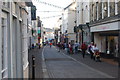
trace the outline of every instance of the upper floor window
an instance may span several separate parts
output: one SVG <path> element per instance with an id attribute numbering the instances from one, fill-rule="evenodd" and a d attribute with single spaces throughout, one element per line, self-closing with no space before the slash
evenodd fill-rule
<path id="1" fill-rule="evenodd" d="M 2 2 L 3 6 L 7 7 L 8 9 L 9 7 L 9 2 Z"/>
<path id="2" fill-rule="evenodd" d="M 108 17 L 108 2 L 104 2 L 103 5 L 103 10 L 104 18 Z"/>
<path id="3" fill-rule="evenodd" d="M 118 1 L 117 4 L 117 11 L 119 15 L 120 13 L 120 1 Z"/>
<path id="4" fill-rule="evenodd" d="M 22 17 L 22 9 L 23 8 L 19 7 L 19 17 L 23 18 Z"/>
<path id="5" fill-rule="evenodd" d="M 18 12 L 17 8 L 17 4 L 18 3 L 14 2 L 12 4 L 13 13 L 16 14 L 17 14 L 17 10 Z"/>
<path id="6" fill-rule="evenodd" d="M 114 16 L 115 14 L 115 2 L 110 2 L 110 8 L 109 6 L 110 10 L 110 16 Z"/>

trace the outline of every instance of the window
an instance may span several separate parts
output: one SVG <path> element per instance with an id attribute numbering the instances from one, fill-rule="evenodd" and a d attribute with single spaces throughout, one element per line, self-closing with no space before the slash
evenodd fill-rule
<path id="1" fill-rule="evenodd" d="M 2 22 L 2 69 L 1 74 L 2 72 L 2 78 L 6 78 L 7 76 L 7 28 L 6 24 L 7 22 L 5 21 L 8 21 L 4 18 L 2 18 L 1 22 L 2 20 L 1 24 Z"/>
<path id="2" fill-rule="evenodd" d="M 92 19 L 94 22 L 94 4 L 92 4 Z"/>
<path id="3" fill-rule="evenodd" d="M 114 16 L 115 14 L 115 2 L 110 2 L 110 16 Z"/>
<path id="4" fill-rule="evenodd" d="M 7 7 L 8 9 L 9 7 L 9 2 L 3 2 L 3 4 L 2 2 L 3 6 Z"/>
<path id="5" fill-rule="evenodd" d="M 19 9 L 19 17 L 22 18 L 22 10 L 20 6 Z"/>
<path id="6" fill-rule="evenodd" d="M 99 15 L 98 10 L 98 2 L 96 2 L 96 17 L 98 21 L 98 13 Z"/>
<path id="7" fill-rule="evenodd" d="M 13 13 L 16 14 L 17 14 L 17 10 L 18 12 L 17 7 L 17 3 L 13 2 L 12 5 Z"/>
<path id="8" fill-rule="evenodd" d="M 120 1 L 116 3 L 118 4 L 117 6 L 118 10 L 117 8 L 118 14 L 120 14 Z"/>
<path id="9" fill-rule="evenodd" d="M 103 10 L 104 14 L 104 18 L 109 17 L 107 16 L 108 14 L 108 10 L 106 9 L 108 9 L 107 5 L 108 7 L 108 2 L 104 2 L 103 4 L 103 8 L 104 12 Z"/>
<path id="10" fill-rule="evenodd" d="M 99 5 L 98 7 L 99 19 L 102 19 L 102 2 L 99 2 L 98 6 Z"/>

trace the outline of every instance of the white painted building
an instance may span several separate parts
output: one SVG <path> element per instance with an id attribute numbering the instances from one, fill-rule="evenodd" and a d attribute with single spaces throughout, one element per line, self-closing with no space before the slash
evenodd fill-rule
<path id="1" fill-rule="evenodd" d="M 65 8 L 64 9 L 64 13 L 62 15 L 62 23 L 61 30 L 62 34 L 65 34 L 63 35 L 67 34 L 68 36 L 68 42 L 74 41 L 72 42 L 76 41 L 76 34 L 74 32 L 75 20 L 76 14 L 74 13 L 76 13 L 75 9 L 76 5 L 74 1 L 73 3 L 72 3 Z"/>
<path id="2" fill-rule="evenodd" d="M 77 29 L 76 37 L 77 41 L 82 44 L 83 42 L 90 43 L 91 40 L 89 39 L 91 39 L 90 34 L 90 28 L 85 24 L 88 24 L 90 21 L 90 8 L 89 7 L 90 3 L 89 2 L 90 0 L 85 1 L 83 0 L 76 0 L 76 25 L 79 29 L 78 31 Z"/>
<path id="3" fill-rule="evenodd" d="M 26 3 L 24 2 L 20 3 L 22 2 L 0 2 L 0 58 L 0 71 L 1 71 L 0 75 L 0 79 L 7 78 L 28 78 L 28 47 L 28 31 L 27 33 L 28 27 L 28 11 L 26 9 Z"/>

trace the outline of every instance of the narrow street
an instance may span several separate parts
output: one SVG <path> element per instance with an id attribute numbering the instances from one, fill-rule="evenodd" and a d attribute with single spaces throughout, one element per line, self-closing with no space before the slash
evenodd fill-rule
<path id="1" fill-rule="evenodd" d="M 49 46 L 45 46 L 43 49 L 42 55 L 43 63 L 42 65 L 43 75 L 44 78 L 113 78 L 117 77 L 117 73 L 118 69 L 117 66 L 113 65 L 103 62 L 95 62 L 89 59 L 88 54 L 85 59 L 82 58 L 82 56 L 79 56 L 79 60 L 74 56 L 70 55 L 64 54 L 66 52 L 60 51 L 62 52 L 58 52 L 56 47 L 54 46 L 53 46 L 50 48 Z M 90 64 L 94 65 L 95 66 L 91 66 Z M 85 60 L 85 64 L 84 61 L 82 61 Z M 94 67 L 98 67 L 98 68 L 96 68 Z M 76 55 L 78 54 L 73 54 Z M 82 59 L 81 61 L 80 59 Z M 97 66 L 101 66 L 99 67 Z M 87 62 L 89 63 L 86 63 Z"/>

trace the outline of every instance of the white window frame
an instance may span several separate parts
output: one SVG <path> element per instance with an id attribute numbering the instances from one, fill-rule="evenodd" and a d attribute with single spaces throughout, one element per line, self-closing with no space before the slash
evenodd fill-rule
<path id="1" fill-rule="evenodd" d="M 119 14 L 118 13 L 118 0 L 115 0 L 115 15 Z"/>

